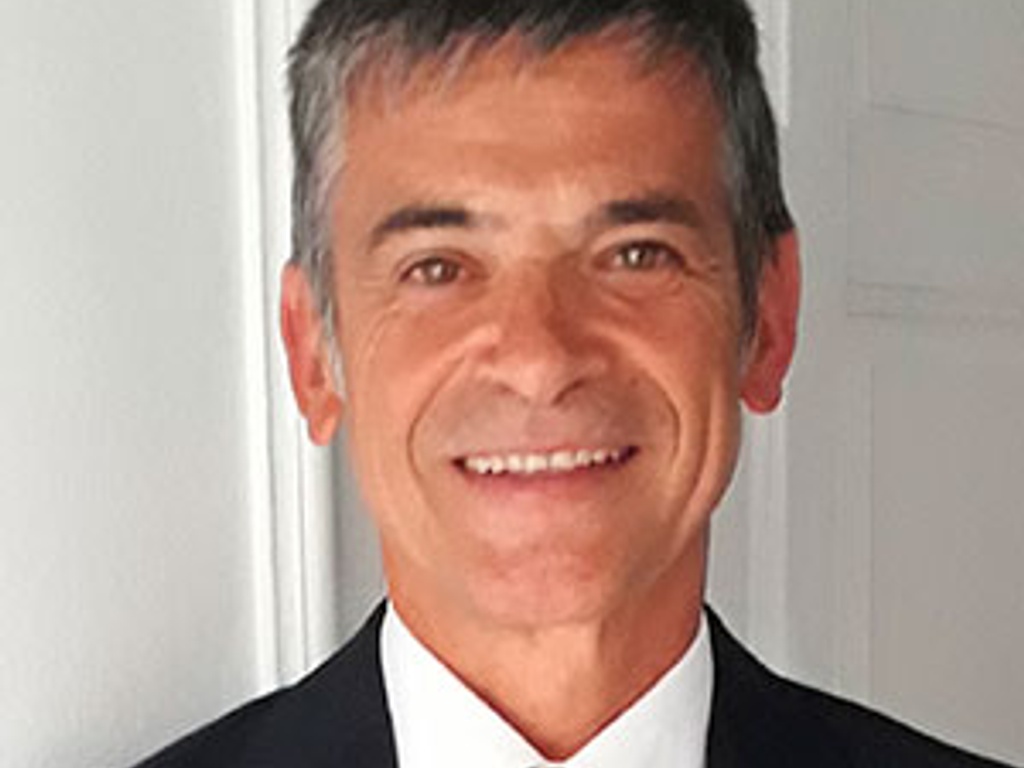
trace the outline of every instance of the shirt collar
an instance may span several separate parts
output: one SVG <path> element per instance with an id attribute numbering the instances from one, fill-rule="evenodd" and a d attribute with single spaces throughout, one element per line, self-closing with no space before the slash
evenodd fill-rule
<path id="1" fill-rule="evenodd" d="M 400 768 L 480 768 L 525 768 L 554 765 L 579 768 L 703 768 L 712 696 L 713 663 L 706 618 L 702 613 L 698 634 L 685 654 L 640 699 L 607 726 L 569 760 L 557 764 L 549 763 L 506 721 L 494 711 L 416 639 L 389 604 L 380 638 L 382 668 Z"/>

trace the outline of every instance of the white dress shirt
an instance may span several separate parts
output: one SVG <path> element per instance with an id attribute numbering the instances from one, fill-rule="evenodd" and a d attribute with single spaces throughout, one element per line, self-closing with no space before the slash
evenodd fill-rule
<path id="1" fill-rule="evenodd" d="M 472 691 L 415 638 L 389 604 L 381 635 L 381 657 L 385 688 L 394 731 L 399 768 L 532 768 L 536 766 L 563 766 L 567 768 L 703 768 L 712 692 L 713 664 L 706 619 L 702 614 L 698 634 L 685 654 L 643 696 L 564 763 L 547 762 L 528 741 Z"/>

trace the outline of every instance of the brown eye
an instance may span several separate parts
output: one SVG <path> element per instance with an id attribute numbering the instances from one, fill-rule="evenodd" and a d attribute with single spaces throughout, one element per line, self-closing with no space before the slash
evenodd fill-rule
<path id="1" fill-rule="evenodd" d="M 403 273 L 403 280 L 425 286 L 438 286 L 452 283 L 459 279 L 462 273 L 462 267 L 453 261 L 440 257 L 429 257 L 415 263 Z"/>
<path id="2" fill-rule="evenodd" d="M 650 242 L 639 242 L 626 245 L 614 252 L 611 266 L 631 271 L 649 271 L 680 264 L 680 257 L 671 249 L 658 243 Z"/>

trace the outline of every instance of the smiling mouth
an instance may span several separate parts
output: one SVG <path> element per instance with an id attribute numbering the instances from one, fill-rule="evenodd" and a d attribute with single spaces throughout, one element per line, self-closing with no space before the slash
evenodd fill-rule
<path id="1" fill-rule="evenodd" d="M 611 468 L 621 466 L 631 460 L 639 452 L 635 445 L 617 448 L 562 450 L 547 452 L 530 452 L 475 455 L 456 459 L 454 464 L 469 475 L 481 477 L 514 477 L 555 476 L 588 470 Z"/>

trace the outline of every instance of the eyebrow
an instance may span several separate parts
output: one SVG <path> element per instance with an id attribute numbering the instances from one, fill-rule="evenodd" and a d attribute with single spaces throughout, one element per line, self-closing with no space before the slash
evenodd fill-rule
<path id="1" fill-rule="evenodd" d="M 461 228 L 468 229 L 478 227 L 481 223 L 481 216 L 459 205 L 437 204 L 413 204 L 398 209 L 389 214 L 372 228 L 369 239 L 371 249 L 375 248 L 390 237 L 399 234 L 422 229 Z"/>
<path id="2" fill-rule="evenodd" d="M 703 219 L 696 204 L 687 198 L 663 192 L 653 192 L 638 196 L 609 201 L 585 218 L 584 225 L 587 231 L 602 230 L 617 226 L 652 223 L 672 223 L 694 228 L 701 226 Z M 473 229 L 483 225 L 485 217 L 460 205 L 440 203 L 436 204 L 410 204 L 391 212 L 372 228 L 369 238 L 370 250 L 375 249 L 392 236 L 417 230 L 432 229 Z"/>
<path id="3" fill-rule="evenodd" d="M 640 196 L 610 201 L 588 216 L 586 222 L 588 229 L 604 229 L 609 227 L 636 224 L 661 223 L 671 223 L 696 228 L 702 226 L 703 218 L 697 206 L 692 200 L 667 193 L 654 192 Z"/>

